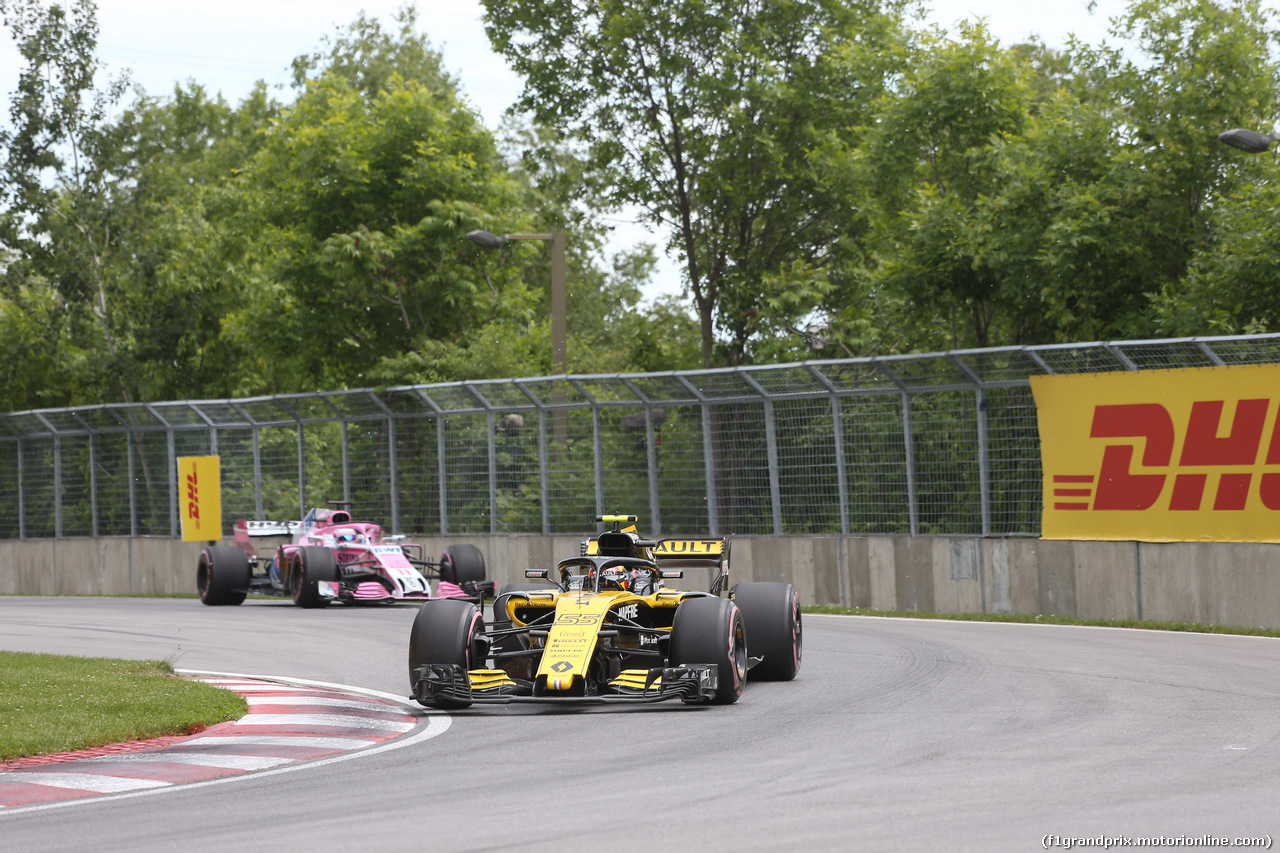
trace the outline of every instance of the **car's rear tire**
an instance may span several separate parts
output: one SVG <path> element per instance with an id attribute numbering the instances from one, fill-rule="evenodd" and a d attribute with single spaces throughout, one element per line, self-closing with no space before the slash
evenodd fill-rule
<path id="1" fill-rule="evenodd" d="M 201 602 L 208 606 L 239 605 L 245 600 L 252 577 L 252 571 L 246 554 L 238 545 L 216 544 L 203 549 L 199 557 L 197 573 L 197 589 Z"/>
<path id="2" fill-rule="evenodd" d="M 476 546 L 469 544 L 454 544 L 445 548 L 440 560 L 440 575 L 442 581 L 456 584 L 460 586 L 467 582 L 483 581 L 485 577 L 485 562 L 482 554 Z"/>
<path id="3" fill-rule="evenodd" d="M 319 546 L 305 546 L 296 549 L 290 557 L 289 585 L 293 603 L 299 607 L 310 608 L 327 606 L 330 600 L 321 596 L 318 587 L 319 581 L 336 582 L 341 579 L 333 551 L 328 548 Z"/>
<path id="4" fill-rule="evenodd" d="M 791 584 L 771 582 L 738 583 L 730 592 L 730 597 L 742 611 L 747 630 L 748 648 L 751 656 L 763 659 L 751 669 L 750 676 L 753 680 L 767 680 L 788 681 L 794 679 L 799 670 L 802 657 L 802 627 L 800 607 L 796 590 Z"/>
<path id="5" fill-rule="evenodd" d="M 670 656 L 672 665 L 693 664 L 714 664 L 717 668 L 718 683 L 713 704 L 733 704 L 741 695 L 747 672 L 747 649 L 745 629 L 741 611 L 731 600 L 709 596 L 689 599 L 680 604 L 674 617 L 670 643 Z"/>
<path id="6" fill-rule="evenodd" d="M 482 611 L 471 602 L 459 599 L 433 599 L 424 603 L 415 618 L 411 631 L 408 662 L 411 693 L 416 690 L 415 672 L 419 667 L 430 664 L 460 666 L 465 671 L 483 666 L 484 650 L 478 638 L 485 631 Z M 435 703 L 442 708 L 467 708 L 472 702 L 441 698 Z"/>

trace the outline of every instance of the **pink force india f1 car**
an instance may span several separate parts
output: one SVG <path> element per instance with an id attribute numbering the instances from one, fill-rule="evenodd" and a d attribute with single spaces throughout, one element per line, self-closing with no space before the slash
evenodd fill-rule
<path id="1" fill-rule="evenodd" d="M 249 593 L 290 597 L 300 607 L 323 607 L 336 600 L 346 603 L 385 603 L 450 598 L 479 603 L 494 594 L 495 583 L 485 580 L 485 563 L 479 549 L 467 543 L 448 546 L 437 563 L 424 558 L 422 545 L 402 541 L 402 536 L 385 536 L 377 523 L 354 521 L 344 502 L 331 502 L 332 509 L 312 509 L 302 521 L 271 521 L 237 520 L 234 544 L 212 544 L 201 551 L 197 570 L 197 590 L 205 605 L 240 605 Z M 274 537 L 279 543 L 270 556 L 260 555 L 252 540 Z M 439 580 L 434 597 L 428 581 Z"/>
<path id="2" fill-rule="evenodd" d="M 737 701 L 749 676 L 750 680 L 790 681 L 796 677 L 802 657 L 801 608 L 796 590 L 790 583 L 750 582 L 728 586 L 730 540 L 711 538 L 641 539 L 634 529 L 635 516 L 607 515 L 596 518 L 612 527 L 581 543 L 579 555 L 561 560 L 554 569 L 527 570 L 525 576 L 543 583 L 504 585 L 494 602 L 492 623 L 486 625 L 483 609 L 467 601 L 427 601 L 417 613 L 409 640 L 410 697 L 425 706 L 454 709 L 476 704 L 522 702 L 555 703 L 658 702 L 675 698 L 687 704 L 730 704 Z M 666 580 L 681 578 L 686 567 L 710 569 L 714 576 L 708 592 L 666 588 Z"/>

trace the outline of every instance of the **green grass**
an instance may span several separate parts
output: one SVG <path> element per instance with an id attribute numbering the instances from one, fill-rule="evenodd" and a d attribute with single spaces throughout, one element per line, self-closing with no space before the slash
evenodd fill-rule
<path id="1" fill-rule="evenodd" d="M 202 683 L 178 678 L 170 664 L 160 661 L 134 661 L 9 652 L 0 651 L 0 762 L 26 756 L 57 753 L 132 740 L 197 732 L 210 725 L 239 718 L 245 714 L 248 706 L 240 695 Z"/>
<path id="2" fill-rule="evenodd" d="M 829 606 L 808 606 L 801 609 L 808 613 L 946 620 L 1085 626 L 1139 629 L 1271 637 L 1280 637 L 1280 630 L 1244 627 L 1211 625 L 1199 623 L 1146 621 L 1134 619 L 1122 620 L 1082 619 L 1078 618 L 1046 615 L 993 614 L 964 613 L 960 614 L 907 611 L 889 611 Z"/>

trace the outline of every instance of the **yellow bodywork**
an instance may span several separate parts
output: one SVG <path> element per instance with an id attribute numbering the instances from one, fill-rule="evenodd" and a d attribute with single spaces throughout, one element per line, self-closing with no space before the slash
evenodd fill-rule
<path id="1" fill-rule="evenodd" d="M 620 597 L 636 598 L 625 592 L 604 592 L 585 595 L 568 594 L 561 596 L 556 605 L 556 616 L 547 638 L 545 650 L 541 658 L 537 675 L 546 678 L 546 690 L 551 691 L 567 691 L 572 689 L 575 680 L 585 675 L 605 616 Z"/>

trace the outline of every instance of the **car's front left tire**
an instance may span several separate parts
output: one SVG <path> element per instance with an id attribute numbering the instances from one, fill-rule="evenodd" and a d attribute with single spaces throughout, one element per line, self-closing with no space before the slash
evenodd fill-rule
<path id="1" fill-rule="evenodd" d="M 689 599 L 680 604 L 674 617 L 670 642 L 670 656 L 672 665 L 693 664 L 715 664 L 717 673 L 717 688 L 712 702 L 716 704 L 733 704 L 741 696 L 747 673 L 747 641 L 742 613 L 731 600 L 709 596 Z"/>
<path id="2" fill-rule="evenodd" d="M 483 651 L 479 638 L 484 631 L 484 621 L 482 611 L 469 601 L 458 599 L 435 599 L 424 602 L 415 618 L 411 630 L 408 661 L 411 692 L 417 689 L 416 670 L 425 665 L 460 666 L 463 672 L 484 666 Z M 467 708 L 471 702 L 442 697 L 435 702 L 440 708 Z"/>

